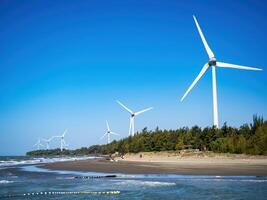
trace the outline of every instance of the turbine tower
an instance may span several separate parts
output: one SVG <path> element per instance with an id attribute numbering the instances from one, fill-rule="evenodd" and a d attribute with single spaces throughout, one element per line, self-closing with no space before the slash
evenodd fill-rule
<path id="1" fill-rule="evenodd" d="M 110 142 L 110 137 L 113 133 L 113 135 L 118 135 L 116 136 L 120 135 L 110 130 L 110 128 L 108 122 L 106 121 L 107 130 L 104 135 L 100 138 L 100 140 L 104 138 L 106 135 L 107 137 L 107 143 L 108 145 L 111 141 Z"/>
<path id="2" fill-rule="evenodd" d="M 37 143 L 34 145 L 34 147 L 37 146 L 37 149 L 40 150 L 40 146 L 45 146 L 41 143 L 41 139 L 38 139 Z"/>
<path id="3" fill-rule="evenodd" d="M 41 139 L 46 142 L 46 146 L 47 150 L 51 147 L 49 145 L 50 143 L 54 138 L 54 136 L 48 139 Z"/>
<path id="4" fill-rule="evenodd" d="M 226 63 L 222 62 L 218 62 L 215 57 L 214 54 L 210 48 L 203 34 L 195 16 L 193 16 L 196 25 L 202 41 L 203 43 L 209 58 L 208 63 L 206 63 L 188 89 L 183 96 L 181 100 L 182 102 L 184 99 L 192 89 L 199 80 L 205 73 L 209 68 L 212 68 L 212 81 L 213 101 L 213 125 L 218 128 L 219 127 L 218 118 L 217 98 L 216 78 L 216 67 L 227 68 L 231 68 L 247 70 L 254 70 L 259 71 L 263 69 L 249 67 Z"/>
<path id="5" fill-rule="evenodd" d="M 130 122 L 129 131 L 129 135 L 133 136 L 134 134 L 134 120 L 135 116 L 139 115 L 143 113 L 152 109 L 154 108 L 152 107 L 150 107 L 146 109 L 136 112 L 134 112 L 128 108 L 119 101 L 117 99 L 117 103 L 123 107 L 124 109 L 130 113 Z"/>
<path id="6" fill-rule="evenodd" d="M 60 138 L 60 145 L 61 153 L 63 150 L 63 148 L 67 146 L 67 145 L 64 138 L 65 138 L 65 134 L 67 133 L 67 130 L 65 130 L 62 135 L 58 136 L 55 136 L 56 138 Z"/>

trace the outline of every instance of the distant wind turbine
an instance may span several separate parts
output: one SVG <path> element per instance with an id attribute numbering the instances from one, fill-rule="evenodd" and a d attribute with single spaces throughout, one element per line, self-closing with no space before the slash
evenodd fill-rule
<path id="1" fill-rule="evenodd" d="M 146 109 L 142 110 L 138 112 L 134 112 L 128 108 L 119 101 L 117 99 L 117 103 L 123 107 L 124 109 L 130 113 L 130 124 L 129 131 L 129 135 L 133 136 L 134 134 L 134 120 L 135 116 L 139 115 L 143 113 L 152 109 L 154 108 L 152 107 L 150 107 Z"/>
<path id="2" fill-rule="evenodd" d="M 37 143 L 33 146 L 35 147 L 36 146 L 38 150 L 40 150 L 40 146 L 45 146 L 41 143 L 41 139 L 38 139 Z"/>
<path id="3" fill-rule="evenodd" d="M 110 137 L 112 135 L 118 135 L 116 136 L 120 135 L 116 133 L 112 131 L 111 131 L 107 120 L 106 122 L 107 130 L 104 135 L 100 138 L 100 140 L 104 138 L 106 135 L 107 137 L 107 144 L 109 144 L 111 142 Z"/>
<path id="4" fill-rule="evenodd" d="M 60 138 L 60 148 L 62 152 L 63 150 L 67 145 L 64 138 L 65 138 L 65 134 L 67 133 L 67 130 L 65 130 L 62 135 L 58 136 L 54 136 L 57 138 Z"/>
<path id="5" fill-rule="evenodd" d="M 210 48 L 203 34 L 195 16 L 193 16 L 196 25 L 202 41 L 209 57 L 208 63 L 206 63 L 188 89 L 183 96 L 181 100 L 182 102 L 184 99 L 195 85 L 204 74 L 211 66 L 212 70 L 212 81 L 213 101 L 213 125 L 218 128 L 219 127 L 218 118 L 217 98 L 216 78 L 216 67 L 229 68 L 241 69 L 246 70 L 254 70 L 258 71 L 262 70 L 262 69 L 243 66 L 221 62 L 218 62 L 215 57 L 214 54 Z"/>
<path id="6" fill-rule="evenodd" d="M 46 146 L 47 150 L 50 149 L 50 145 L 49 147 L 51 141 L 54 139 L 54 136 L 48 139 L 41 139 L 46 142 Z"/>

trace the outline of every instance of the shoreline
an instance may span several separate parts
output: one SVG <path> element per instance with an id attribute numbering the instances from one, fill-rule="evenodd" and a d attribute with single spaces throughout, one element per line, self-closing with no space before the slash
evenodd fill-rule
<path id="1" fill-rule="evenodd" d="M 64 170 L 88 172 L 117 173 L 124 174 L 163 174 L 186 175 L 201 175 L 224 176 L 267 176 L 267 157 L 265 156 L 230 155 L 227 156 L 219 154 L 209 155 L 191 155 L 183 157 L 166 152 L 156 153 L 148 153 L 126 154 L 123 159 L 115 156 L 114 161 L 107 160 L 103 158 L 101 159 L 65 162 L 57 163 L 51 163 L 43 165 L 43 168 L 55 170 Z"/>

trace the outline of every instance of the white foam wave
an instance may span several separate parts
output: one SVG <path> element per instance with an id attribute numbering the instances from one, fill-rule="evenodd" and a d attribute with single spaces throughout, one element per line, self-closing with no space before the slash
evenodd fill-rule
<path id="1" fill-rule="evenodd" d="M 251 182 L 258 183 L 267 182 L 267 180 L 243 180 L 246 182 Z"/>
<path id="2" fill-rule="evenodd" d="M 0 184 L 6 184 L 13 183 L 15 181 L 2 180 L 0 180 Z"/>
<path id="3" fill-rule="evenodd" d="M 236 178 L 238 179 L 221 178 L 217 178 L 213 179 L 192 179 L 192 181 L 203 181 L 201 182 L 205 181 L 210 182 L 210 181 L 225 182 L 247 182 L 256 183 L 260 183 L 267 182 L 267 179 L 240 179 Z"/>
<path id="4" fill-rule="evenodd" d="M 56 179 L 61 180 L 67 180 L 76 179 L 73 177 L 56 177 Z"/>
<path id="5" fill-rule="evenodd" d="M 0 168 L 5 167 L 15 166 L 19 165 L 23 165 L 40 164 L 48 163 L 59 162 L 73 161 L 82 160 L 94 159 L 97 157 L 86 157 L 82 156 L 84 157 L 62 157 L 44 158 L 34 158 L 26 160 L 17 160 L 0 161 Z"/>
<path id="6" fill-rule="evenodd" d="M 234 182 L 247 182 L 256 183 L 260 183 L 267 182 L 267 180 L 265 179 L 261 180 L 251 179 L 253 180 L 246 179 L 248 180 L 239 180 L 229 179 L 225 179 L 225 181 Z"/>
<path id="7" fill-rule="evenodd" d="M 149 181 L 133 180 L 126 180 L 121 182 L 115 183 L 116 185 L 125 186 L 136 186 L 147 187 L 151 187 L 168 186 L 173 186 L 177 184 L 173 182 L 165 182 L 153 181 Z"/>

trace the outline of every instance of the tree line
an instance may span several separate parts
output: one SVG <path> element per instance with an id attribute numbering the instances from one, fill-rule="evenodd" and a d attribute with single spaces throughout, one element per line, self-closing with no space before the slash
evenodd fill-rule
<path id="1" fill-rule="evenodd" d="M 115 140 L 109 144 L 101 145 L 94 145 L 87 148 L 85 147 L 74 150 L 65 150 L 61 152 L 58 150 L 43 150 L 28 152 L 27 155 L 59 155 L 63 153 L 65 155 L 77 155 L 100 154 L 110 154 L 116 152 L 123 153 L 132 153 L 156 151 L 173 151 L 185 149 L 198 149 L 202 151 L 211 151 L 221 153 L 251 154 L 254 155 L 267 155 L 267 122 L 261 117 L 254 115 L 252 124 L 245 124 L 237 128 L 229 126 L 225 123 L 221 128 L 211 127 L 202 128 L 197 126 L 194 126 L 190 128 L 186 127 L 180 128 L 176 130 L 160 130 L 158 127 L 154 130 L 149 130 L 145 128 L 140 132 L 133 136 L 130 136 L 117 141 Z"/>

